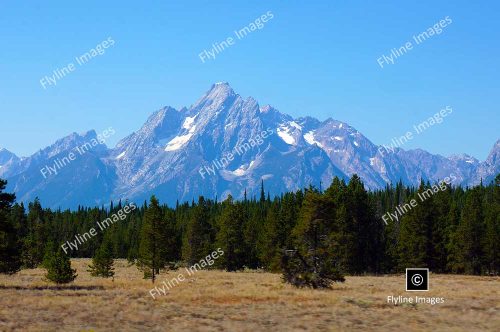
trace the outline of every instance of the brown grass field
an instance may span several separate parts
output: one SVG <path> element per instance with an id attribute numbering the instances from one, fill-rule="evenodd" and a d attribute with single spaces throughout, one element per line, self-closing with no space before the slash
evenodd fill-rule
<path id="1" fill-rule="evenodd" d="M 89 259 L 76 259 L 71 262 L 79 275 L 73 284 L 58 286 L 43 281 L 44 269 L 24 270 L 13 276 L 0 275 L 0 331 L 262 331 L 350 331 L 354 330 L 379 331 L 500 331 L 500 278 L 430 274 L 430 292 L 405 292 L 405 275 L 347 277 L 345 283 L 335 285 L 333 290 L 296 289 L 281 282 L 280 275 L 255 271 L 231 273 L 219 271 L 200 271 L 155 300 L 148 294 L 152 283 L 142 279 L 139 271 L 122 259 L 115 262 L 115 281 L 92 277 L 85 271 Z M 387 303 L 387 295 L 445 297 L 445 304 L 392 305 Z M 159 275 L 158 285 L 166 278 L 171 279 L 180 272 L 188 273 L 182 270 Z"/>

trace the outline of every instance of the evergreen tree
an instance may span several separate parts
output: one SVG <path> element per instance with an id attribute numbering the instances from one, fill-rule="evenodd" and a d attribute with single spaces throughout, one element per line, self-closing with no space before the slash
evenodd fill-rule
<path id="1" fill-rule="evenodd" d="M 258 268 L 262 266 L 262 264 L 259 258 L 260 250 L 259 244 L 259 240 L 263 231 L 263 221 L 260 215 L 260 211 L 250 204 L 250 202 L 244 199 L 242 205 L 244 216 L 243 236 L 245 244 L 246 259 L 245 259 L 247 267 L 254 269 Z"/>
<path id="2" fill-rule="evenodd" d="M 127 232 L 129 241 L 128 246 L 128 250 L 125 256 L 117 256 L 127 258 L 128 262 L 134 264 L 137 258 L 138 258 L 139 252 L 140 235 L 140 231 L 142 227 L 142 218 L 137 216 L 136 214 L 132 214 L 128 217 L 129 222 L 127 226 Z"/>
<path id="3" fill-rule="evenodd" d="M 162 247 L 160 253 L 166 267 L 170 269 L 177 269 L 177 261 L 181 259 L 182 236 L 177 235 L 176 226 L 176 221 L 175 212 L 170 209 L 166 208 L 163 213 L 162 226 L 162 238 L 164 242 L 162 242 Z"/>
<path id="4" fill-rule="evenodd" d="M 1 179 L 0 180 L 0 273 L 11 274 L 15 273 L 21 269 L 21 260 L 19 246 L 19 231 L 14 222 L 10 217 L 12 205 L 15 199 L 15 195 L 3 192 L 6 186 L 7 182 Z"/>
<path id="5" fill-rule="evenodd" d="M 488 199 L 484 202 L 485 218 L 485 228 L 483 242 L 483 247 L 485 262 L 485 269 L 489 275 L 498 275 L 500 272 L 500 173 L 496 178 L 493 187 L 490 191 Z"/>
<path id="6" fill-rule="evenodd" d="M 55 252 L 57 251 L 57 248 L 53 241 L 50 241 L 46 246 L 44 256 L 41 265 L 42 267 L 47 269 L 50 265 L 50 264 Z"/>
<path id="7" fill-rule="evenodd" d="M 212 228 L 210 222 L 210 217 L 207 204 L 203 196 L 200 196 L 198 204 L 193 207 L 186 229 L 183 241 L 182 254 L 184 260 L 190 265 L 197 263 L 211 253 L 212 247 Z"/>
<path id="8" fill-rule="evenodd" d="M 480 187 L 475 187 L 467 192 L 458 227 L 454 235 L 455 236 L 454 257 L 455 261 L 451 264 L 454 272 L 470 274 L 480 274 L 482 269 L 483 252 L 481 243 L 483 228 L 483 216 L 481 200 L 481 191 Z"/>
<path id="9" fill-rule="evenodd" d="M 12 206 L 10 216 L 11 222 L 18 231 L 18 235 L 20 242 L 27 234 L 27 222 L 24 204 L 21 202 L 20 204 L 16 203 Z M 19 246 L 22 246 L 22 243 L 20 243 Z"/>
<path id="10" fill-rule="evenodd" d="M 23 242 L 23 258 L 22 256 L 23 265 L 28 268 L 35 268 L 42 263 L 45 251 L 45 245 L 47 242 L 47 231 L 44 219 L 44 212 L 41 206 L 39 199 L 35 198 L 34 202 L 29 204 L 28 209 L 27 224 L 28 233 Z"/>
<path id="11" fill-rule="evenodd" d="M 76 270 L 71 268 L 71 262 L 69 256 L 64 253 L 60 246 L 57 250 L 47 261 L 47 273 L 45 276 L 48 280 L 54 282 L 58 284 L 62 284 L 72 282 L 77 277 Z"/>
<path id="12" fill-rule="evenodd" d="M 344 277 L 339 268 L 338 260 L 336 254 L 338 251 L 338 244 L 335 240 L 334 235 L 335 230 L 332 221 L 332 203 L 316 191 L 307 191 L 302 207 L 300 211 L 299 220 L 292 233 L 294 249 L 284 250 L 282 258 L 283 278 L 285 282 L 288 282 L 298 287 L 329 288 L 333 282 L 341 282 L 345 281 Z"/>
<path id="13" fill-rule="evenodd" d="M 446 185 L 446 190 L 442 190 L 434 195 L 434 208 L 435 214 L 434 219 L 430 226 L 430 230 L 431 234 L 430 238 L 429 259 L 429 268 L 434 272 L 442 273 L 447 272 L 447 266 L 448 248 L 447 244 L 450 240 L 449 227 L 449 218 L 448 214 L 451 209 L 451 195 L 452 191 L 451 186 Z"/>
<path id="14" fill-rule="evenodd" d="M 348 238 L 350 248 L 344 251 L 348 254 L 348 271 L 355 274 L 359 274 L 365 271 L 372 272 L 376 272 L 379 262 L 379 244 L 382 231 L 382 224 L 376 221 L 373 208 L 370 204 L 368 194 L 361 179 L 355 173 L 350 180 L 345 191 L 346 195 L 345 201 L 346 205 L 347 224 L 344 224 L 344 229 Z M 342 241 L 345 247 L 346 242 Z"/>
<path id="15" fill-rule="evenodd" d="M 400 211 L 405 211 L 400 219 L 401 220 L 398 244 L 399 256 L 399 270 L 401 271 L 408 267 L 431 267 L 432 247 L 432 224 L 436 221 L 434 207 L 434 199 L 431 187 L 422 182 L 417 193 L 411 196 L 407 202 L 404 202 L 405 206 L 400 208 Z M 417 205 L 413 207 L 410 203 L 412 198 Z M 430 196 L 423 193 L 431 193 Z"/>
<path id="16" fill-rule="evenodd" d="M 283 247 L 278 244 L 278 240 L 280 212 L 279 208 L 281 204 L 277 199 L 271 204 L 264 221 L 263 229 L 258 240 L 259 250 L 259 257 L 262 264 L 266 269 L 275 272 L 281 270 L 281 258 Z"/>
<path id="17" fill-rule="evenodd" d="M 91 276 L 107 278 L 112 277 L 114 278 L 114 261 L 112 253 L 112 245 L 111 241 L 106 238 L 105 239 L 98 250 L 97 250 L 92 259 L 92 263 L 89 267 L 88 272 L 90 272 Z"/>
<path id="18" fill-rule="evenodd" d="M 457 189 L 452 193 L 453 200 L 450 205 L 450 208 L 447 214 L 446 219 L 447 226 L 446 227 L 446 232 L 447 240 L 446 245 L 447 257 L 446 272 L 456 272 L 456 263 L 460 260 L 458 246 L 459 245 L 458 240 L 457 231 L 459 223 L 460 217 L 460 208 L 461 202 L 459 202 L 459 196 L 461 195 L 461 191 Z"/>
<path id="19" fill-rule="evenodd" d="M 218 265 L 224 268 L 228 271 L 234 271 L 242 269 L 245 265 L 245 246 L 243 238 L 244 212 L 242 205 L 233 203 L 232 195 L 229 195 L 222 205 L 222 211 L 218 221 L 219 230 L 217 234 L 217 247 L 223 249 L 224 255 L 217 259 L 217 265 Z"/>
<path id="20" fill-rule="evenodd" d="M 264 187 L 264 183 L 262 178 L 261 182 L 260 199 L 259 198 L 260 203 L 264 203 L 266 199 Z"/>
<path id="21" fill-rule="evenodd" d="M 376 219 L 385 224 L 381 237 L 381 248 L 379 249 L 383 251 L 383 256 L 381 259 L 381 264 L 380 269 L 384 272 L 395 272 L 397 267 L 398 255 L 398 243 L 400 224 L 397 220 L 396 222 L 390 220 L 387 222 L 382 221 L 382 216 L 388 212 L 386 211 L 393 211 L 395 206 L 403 203 L 393 197 L 394 190 L 399 191 L 402 190 L 398 187 L 403 184 L 398 184 L 395 189 L 388 185 L 385 190 L 374 194 L 377 196 L 372 198 L 377 202 L 375 203 L 376 209 Z"/>
<path id="22" fill-rule="evenodd" d="M 290 240 L 291 233 L 297 222 L 298 214 L 298 205 L 294 193 L 285 193 L 281 199 L 276 199 L 271 205 L 268 211 L 265 221 L 264 230 L 261 237 L 261 258 L 265 266 L 272 271 L 277 271 L 281 270 L 281 259 L 283 250 L 291 245 Z"/>
<path id="23" fill-rule="evenodd" d="M 144 279 L 151 279 L 154 284 L 156 275 L 174 259 L 175 241 L 174 227 L 173 220 L 165 220 L 162 209 L 160 208 L 159 203 L 154 194 L 150 200 L 150 204 L 145 211 L 141 231 L 141 238 L 139 248 L 138 266 L 144 273 Z"/>

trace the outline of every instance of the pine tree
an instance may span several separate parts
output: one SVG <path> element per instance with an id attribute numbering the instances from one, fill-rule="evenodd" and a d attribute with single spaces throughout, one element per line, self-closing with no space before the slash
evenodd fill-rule
<path id="1" fill-rule="evenodd" d="M 344 181 L 335 176 L 331 185 L 330 185 L 325 192 L 324 197 L 330 204 L 329 217 L 332 221 L 332 227 L 334 224 L 336 231 L 332 235 L 332 240 L 336 241 L 338 245 L 336 249 L 336 257 L 338 265 L 343 271 L 352 272 L 353 268 L 352 268 L 355 255 L 355 249 L 356 241 L 354 229 L 349 219 L 347 208 L 347 186 Z"/>
<path id="2" fill-rule="evenodd" d="M 144 273 L 144 279 L 151 279 L 154 284 L 157 274 L 168 264 L 172 265 L 172 260 L 175 259 L 175 235 L 174 224 L 170 214 L 167 221 L 156 197 L 153 195 L 150 200 L 150 204 L 147 208 L 144 215 L 141 231 L 141 238 L 139 248 L 138 266 Z"/>
<path id="3" fill-rule="evenodd" d="M 336 231 L 332 222 L 332 205 L 330 201 L 316 191 L 307 191 L 299 216 L 299 220 L 292 233 L 294 247 L 283 252 L 282 260 L 283 276 L 284 281 L 292 284 L 298 287 L 329 288 L 333 282 L 342 282 L 346 280 L 341 272 L 336 255 L 338 251 L 338 244 L 335 240 L 334 233 Z"/>
<path id="4" fill-rule="evenodd" d="M 15 195 L 3 192 L 6 186 L 7 182 L 1 179 L 0 180 L 0 273 L 11 274 L 15 273 L 21 269 L 21 260 L 19 246 L 19 232 L 15 225 L 15 223 L 10 217 L 12 205 L 15 199 Z"/>
<path id="5" fill-rule="evenodd" d="M 431 247 L 429 248 L 430 258 L 429 267 L 432 271 L 440 273 L 447 272 L 447 260 L 448 254 L 447 244 L 449 241 L 448 214 L 451 209 L 451 186 L 446 185 L 446 190 L 442 190 L 435 195 L 434 200 L 434 204 L 435 214 L 434 219 L 431 225 L 431 239 L 430 237 Z"/>
<path id="6" fill-rule="evenodd" d="M 483 240 L 483 249 L 485 257 L 485 270 L 491 275 L 498 275 L 500 272 L 500 173 L 496 178 L 490 189 L 489 198 L 484 202 L 485 218 L 485 228 Z"/>
<path id="7" fill-rule="evenodd" d="M 470 274 L 480 274 L 482 269 L 483 252 L 481 242 L 483 230 L 483 216 L 481 200 L 481 191 L 480 187 L 475 187 L 467 192 L 458 227 L 454 235 L 454 241 L 455 245 L 453 249 L 454 253 L 453 256 L 455 260 L 452 263 L 452 268 L 454 272 Z"/>
<path id="8" fill-rule="evenodd" d="M 217 234 L 217 247 L 222 249 L 224 251 L 224 255 L 217 259 L 217 265 L 222 267 L 229 271 L 234 271 L 242 269 L 245 265 L 245 246 L 243 236 L 244 211 L 240 203 L 234 204 L 231 194 L 222 204 L 222 211 L 218 221 L 219 231 Z"/>
<path id="9" fill-rule="evenodd" d="M 46 246 L 44 256 L 41 265 L 42 267 L 47 269 L 49 267 L 54 254 L 57 250 L 56 246 L 53 241 L 50 241 Z"/>
<path id="10" fill-rule="evenodd" d="M 35 198 L 34 202 L 29 204 L 28 209 L 29 210 L 27 218 L 28 229 L 28 233 L 26 237 L 23 241 L 23 253 L 22 257 L 23 265 L 28 268 L 35 268 L 42 263 L 45 251 L 45 245 L 47 242 L 47 233 L 43 209 L 38 198 Z"/>
<path id="11" fill-rule="evenodd" d="M 10 216 L 11 222 L 18 231 L 18 236 L 20 241 L 19 246 L 22 247 L 22 240 L 27 234 L 27 220 L 24 205 L 22 202 L 20 204 L 16 203 L 12 206 Z"/>
<path id="12" fill-rule="evenodd" d="M 427 195 L 422 193 L 432 191 L 431 187 L 421 182 L 418 192 L 411 196 L 400 211 L 404 212 L 400 219 L 400 230 L 398 242 L 399 261 L 398 266 L 401 271 L 408 267 L 431 267 L 432 250 L 433 246 L 432 239 L 432 226 L 436 221 L 436 217 L 433 194 Z M 413 198 L 417 205 L 414 208 L 410 203 Z"/>
<path id="13" fill-rule="evenodd" d="M 347 224 L 345 228 L 349 237 L 350 244 L 348 266 L 350 272 L 356 274 L 362 273 L 363 271 L 376 272 L 379 262 L 379 258 L 380 254 L 378 250 L 380 239 L 382 232 L 382 224 L 375 219 L 374 212 L 369 199 L 368 194 L 361 179 L 355 173 L 350 180 L 345 191 L 346 195 L 346 200 Z"/>
<path id="14" fill-rule="evenodd" d="M 138 256 L 139 251 L 140 235 L 140 231 L 142 227 L 142 218 L 141 218 L 134 214 L 131 214 L 128 219 L 129 221 L 127 228 L 128 238 L 129 239 L 128 246 L 128 250 L 126 256 L 123 256 L 123 258 L 127 258 L 128 263 L 134 264 Z"/>
<path id="15" fill-rule="evenodd" d="M 188 221 L 183 241 L 182 254 L 184 260 L 190 265 L 194 264 L 198 262 L 209 254 L 210 254 L 212 247 L 212 229 L 209 218 L 210 218 L 207 204 L 203 196 L 200 196 L 198 203 L 193 209 Z"/>
<path id="16" fill-rule="evenodd" d="M 263 230 L 260 235 L 258 242 L 259 248 L 259 257 L 264 267 L 268 270 L 275 272 L 281 270 L 281 258 L 282 250 L 285 249 L 278 244 L 279 222 L 280 217 L 279 213 L 280 209 L 279 208 L 280 204 L 278 200 L 275 200 L 271 205 L 264 220 Z"/>
<path id="17" fill-rule="evenodd" d="M 263 231 L 263 221 L 261 218 L 260 211 L 256 208 L 254 206 L 250 205 L 248 201 L 243 201 L 244 216 L 243 237 L 244 237 L 246 257 L 245 259 L 247 267 L 254 269 L 258 268 L 263 266 L 259 258 L 260 254 L 260 246 L 259 239 L 261 238 Z"/>
<path id="18" fill-rule="evenodd" d="M 47 273 L 45 276 L 48 280 L 54 282 L 58 284 L 62 284 L 72 282 L 77 277 L 76 270 L 71 268 L 71 262 L 69 256 L 64 253 L 60 246 L 57 250 L 52 256 L 52 257 L 48 259 L 47 264 Z"/>
<path id="19" fill-rule="evenodd" d="M 298 214 L 298 205 L 294 193 L 285 193 L 280 200 L 277 199 L 271 204 L 266 217 L 264 226 L 264 230 L 261 235 L 260 244 L 261 248 L 260 251 L 262 260 L 265 266 L 270 270 L 276 272 L 281 270 L 281 259 L 283 250 L 291 245 L 290 240 L 291 233 L 297 222 Z"/>
<path id="20" fill-rule="evenodd" d="M 101 245 L 94 255 L 92 259 L 92 264 L 87 267 L 89 267 L 88 271 L 92 275 L 90 276 L 107 278 L 112 277 L 114 278 L 114 261 L 112 251 L 112 243 L 106 236 Z"/>
<path id="21" fill-rule="evenodd" d="M 259 203 L 264 203 L 266 199 L 264 187 L 264 183 L 262 178 L 261 182 L 260 197 L 259 201 L 261 202 Z"/>
<path id="22" fill-rule="evenodd" d="M 175 212 L 167 207 L 163 213 L 162 226 L 161 225 L 162 233 L 162 238 L 164 242 L 162 242 L 162 247 L 160 253 L 166 267 L 170 269 L 177 269 L 177 261 L 181 259 L 181 255 L 182 237 L 180 234 L 177 234 L 176 225 L 176 219 Z"/>
<path id="23" fill-rule="evenodd" d="M 380 196 L 376 198 L 377 206 L 376 214 L 379 221 L 385 225 L 381 237 L 381 249 L 384 253 L 381 262 L 381 271 L 386 272 L 394 273 L 397 269 L 398 254 L 399 222 L 390 221 L 386 223 L 382 220 L 382 216 L 388 212 L 386 211 L 393 211 L 395 206 L 403 202 L 394 199 L 393 195 L 394 189 L 388 185 L 385 190 L 380 192 Z M 401 190 L 398 183 L 396 190 Z"/>

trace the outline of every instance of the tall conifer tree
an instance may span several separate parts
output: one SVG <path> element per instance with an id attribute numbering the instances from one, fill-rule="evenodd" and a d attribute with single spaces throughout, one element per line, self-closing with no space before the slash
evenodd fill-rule
<path id="1" fill-rule="evenodd" d="M 139 249 L 138 267 L 144 272 L 144 279 L 151 279 L 154 284 L 158 271 L 165 266 L 165 261 L 162 254 L 164 250 L 165 237 L 164 239 L 163 218 L 162 211 L 159 205 L 157 198 L 153 195 L 150 200 L 150 203 L 145 212 L 141 232 L 141 239 Z"/>
<path id="2" fill-rule="evenodd" d="M 337 255 L 338 251 L 338 244 L 334 237 L 335 226 L 332 220 L 332 205 L 330 201 L 316 191 L 307 191 L 299 216 L 299 220 L 292 233 L 292 248 L 283 251 L 282 261 L 283 275 L 283 280 L 299 287 L 326 288 L 330 288 L 333 282 L 342 282 L 345 280 L 340 269 Z"/>
<path id="3" fill-rule="evenodd" d="M 0 273 L 13 274 L 20 270 L 21 262 L 19 236 L 19 228 L 15 226 L 15 221 L 12 220 L 10 215 L 13 203 L 16 195 L 3 192 L 7 183 L 5 180 L 0 179 Z"/>
<path id="4" fill-rule="evenodd" d="M 483 252 L 482 244 L 483 222 L 483 214 L 481 200 L 481 187 L 475 187 L 467 192 L 464 206 L 461 215 L 459 224 L 455 234 L 456 238 L 456 244 L 454 248 L 455 252 L 454 256 L 456 260 L 453 265 L 453 270 L 460 273 L 475 274 L 480 274 L 482 270 Z"/>
<path id="5" fill-rule="evenodd" d="M 203 196 L 199 196 L 198 204 L 193 207 L 191 212 L 185 232 L 185 235 L 183 240 L 182 255 L 184 260 L 190 265 L 197 263 L 211 253 L 212 247 L 212 227 L 210 223 L 210 218 L 208 206 Z"/>
<path id="6" fill-rule="evenodd" d="M 168 266 L 170 268 L 174 267 L 174 260 L 179 258 L 176 251 L 176 240 L 174 214 L 168 210 L 164 213 L 157 198 L 153 195 L 150 200 L 150 205 L 145 209 L 141 230 L 138 262 L 138 266 L 144 273 L 144 279 L 151 279 L 154 284 L 157 275 L 162 269 Z"/>
<path id="7" fill-rule="evenodd" d="M 229 195 L 227 199 L 222 204 L 222 209 L 220 217 L 218 219 L 218 224 L 219 230 L 217 236 L 217 247 L 221 248 L 224 252 L 224 255 L 217 260 L 218 265 L 224 268 L 228 271 L 234 271 L 242 269 L 245 265 L 245 246 L 243 237 L 244 211 L 242 205 L 238 203 L 233 203 L 232 195 Z"/>

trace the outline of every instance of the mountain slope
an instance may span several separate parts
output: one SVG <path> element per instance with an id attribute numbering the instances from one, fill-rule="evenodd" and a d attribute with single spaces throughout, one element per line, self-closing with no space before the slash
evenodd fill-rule
<path id="1" fill-rule="evenodd" d="M 166 107 L 153 113 L 139 130 L 124 138 L 112 150 L 101 144 L 62 167 L 57 174 L 44 174 L 41 169 L 53 164 L 96 136 L 94 130 L 81 135 L 74 133 L 27 158 L 21 159 L 11 155 L 7 161 L 8 154 L 0 152 L 0 176 L 9 179 L 9 189 L 15 191 L 19 200 L 28 201 L 37 196 L 49 207 L 75 207 L 79 204 L 84 205 L 107 204 L 110 200 L 127 199 L 139 201 L 145 200 L 153 193 L 168 203 L 193 199 L 200 195 L 222 199 L 230 194 L 240 199 L 246 191 L 249 196 L 259 194 L 261 180 L 265 180 L 265 188 L 274 194 L 314 185 L 328 186 L 334 175 L 346 179 L 356 173 L 362 178 L 368 188 L 375 189 L 400 180 L 407 184 L 418 184 L 421 179 L 434 182 L 453 174 L 458 178 L 454 184 L 476 184 L 482 179 L 489 182 L 500 170 L 500 147 L 497 141 L 487 160 L 481 163 L 466 155 L 447 157 L 431 154 L 420 149 L 407 151 L 397 148 L 391 153 L 382 153 L 380 148 L 348 124 L 332 119 L 322 121 L 309 117 L 295 119 L 268 105 L 261 107 L 255 99 L 240 97 L 226 82 L 215 83 L 193 106 L 177 109 Z"/>
<path id="2" fill-rule="evenodd" d="M 57 141 L 52 145 L 27 158 L 19 159 L 0 168 L 0 177 L 8 179 L 8 189 L 15 192 L 18 201 L 31 201 L 37 196 L 45 206 L 56 208 L 61 207 L 76 207 L 80 205 L 91 206 L 110 203 L 116 177 L 113 167 L 105 163 L 109 151 L 104 144 L 97 144 L 87 151 L 85 144 L 97 141 L 97 134 L 92 130 L 81 135 L 74 133 Z"/>
<path id="3" fill-rule="evenodd" d="M 0 168 L 9 163 L 14 163 L 20 159 L 13 153 L 4 148 L 1 148 L 0 151 Z"/>

